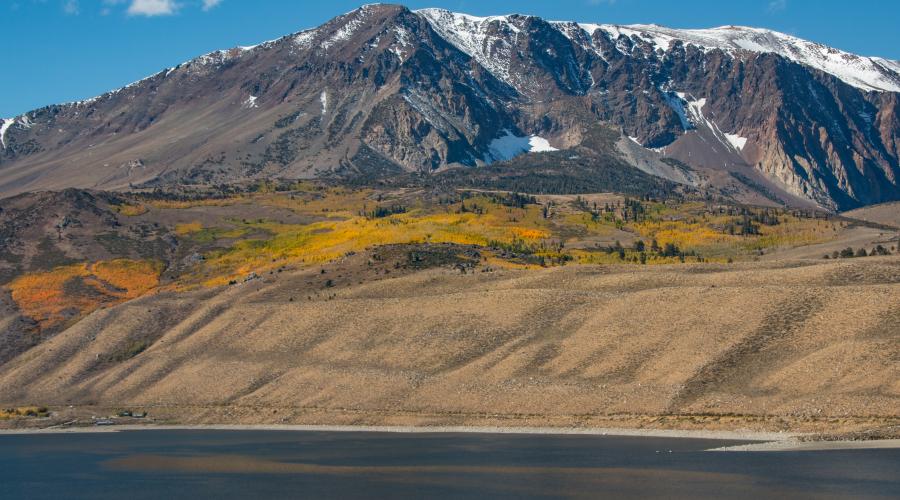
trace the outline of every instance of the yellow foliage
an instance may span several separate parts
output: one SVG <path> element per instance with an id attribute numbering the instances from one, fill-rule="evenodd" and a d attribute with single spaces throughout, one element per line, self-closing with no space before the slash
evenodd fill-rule
<path id="1" fill-rule="evenodd" d="M 117 212 L 125 216 L 138 216 L 143 214 L 148 211 L 147 207 L 142 204 L 127 204 L 118 205 L 116 208 Z"/>
<path id="2" fill-rule="evenodd" d="M 825 234 L 816 232 L 817 224 L 784 216 L 780 225 L 760 227 L 761 235 L 728 235 L 724 229 L 739 219 L 732 215 L 709 213 L 704 203 L 667 204 L 647 202 L 644 206 L 645 221 L 628 223 L 612 214 L 597 217 L 585 212 L 567 213 L 545 220 L 540 206 L 511 207 L 496 203 L 488 196 L 473 196 L 452 205 L 432 205 L 407 198 L 402 201 L 408 212 L 380 218 L 362 217 L 360 213 L 370 213 L 379 203 L 388 204 L 398 200 L 384 200 L 372 190 L 318 187 L 295 193 L 258 193 L 245 198 L 246 202 L 287 208 L 301 213 L 326 217 L 323 221 L 307 224 L 289 224 L 260 220 L 236 224 L 233 237 L 265 233 L 261 239 L 239 240 L 228 248 L 211 252 L 176 286 L 221 285 L 255 272 L 260 273 L 285 265 L 313 265 L 381 245 L 413 243 L 450 243 L 488 247 L 494 242 L 509 244 L 519 242 L 550 264 L 573 260 L 577 263 L 614 264 L 639 262 L 640 254 L 628 248 L 624 259 L 619 259 L 618 253 L 593 252 L 543 245 L 550 240 L 570 242 L 585 237 L 614 237 L 620 229 L 634 233 L 648 245 L 655 238 L 661 247 L 671 243 L 684 252 L 699 254 L 686 256 L 685 261 L 723 261 L 749 254 L 753 248 L 812 241 Z M 194 240 L 217 241 L 227 236 L 225 230 L 203 227 L 198 223 L 178 225 L 176 232 L 190 235 Z M 663 257 L 648 250 L 645 255 L 645 264 L 681 263 L 680 257 Z M 798 224 L 810 225 L 798 233 Z M 498 266 L 499 257 L 489 256 Z"/>
<path id="3" fill-rule="evenodd" d="M 519 226 L 502 220 L 495 214 L 453 213 L 423 214 L 407 213 L 376 219 L 353 217 L 346 220 L 332 220 L 306 225 L 288 225 L 275 223 L 247 224 L 275 234 L 270 240 L 249 240 L 238 242 L 229 250 L 213 253 L 206 261 L 198 279 L 208 285 L 219 285 L 254 271 L 258 272 L 290 262 L 312 264 L 332 260 L 351 252 L 358 252 L 374 246 L 405 243 L 449 243 L 485 246 L 491 241 L 510 242 L 516 240 L 535 241 L 550 235 L 544 230 Z"/>
<path id="4" fill-rule="evenodd" d="M 242 196 L 232 196 L 225 198 L 214 198 L 191 200 L 149 200 L 146 203 L 156 208 L 167 209 L 182 209 L 209 206 L 228 206 L 238 204 L 246 199 Z"/>
<path id="5" fill-rule="evenodd" d="M 152 261 L 136 261 L 124 259 L 99 262 L 89 268 L 94 277 L 121 290 L 125 290 L 121 297 L 127 299 L 139 297 L 158 285 L 162 267 L 160 263 Z"/>
<path id="6" fill-rule="evenodd" d="M 775 225 L 755 224 L 760 234 L 741 235 L 724 233 L 724 228 L 730 224 L 739 226 L 741 218 L 736 216 L 703 214 L 701 215 L 687 213 L 692 204 L 686 204 L 678 208 L 678 220 L 663 220 L 647 221 L 630 224 L 631 228 L 648 240 L 655 238 L 661 247 L 671 242 L 684 251 L 698 251 L 707 259 L 712 256 L 724 257 L 736 257 L 760 250 L 778 247 L 796 247 L 824 242 L 834 237 L 835 223 L 830 221 L 800 218 L 785 213 L 779 216 L 780 223 Z M 676 209 L 665 209 L 669 214 L 674 213 Z"/>
<path id="7" fill-rule="evenodd" d="M 537 229 L 521 228 L 516 227 L 511 229 L 514 235 L 520 239 L 533 240 L 545 239 L 550 237 L 550 233 L 544 230 Z"/>
<path id="8" fill-rule="evenodd" d="M 204 228 L 200 222 L 191 222 L 189 223 L 185 223 L 177 224 L 175 228 L 175 233 L 179 235 L 185 235 L 201 231 Z"/>
<path id="9" fill-rule="evenodd" d="M 0 408 L 0 420 L 8 420 L 16 418 L 29 417 L 46 417 L 49 412 L 48 408 L 41 406 L 23 406 L 25 407 L 4 408 Z"/>
<path id="10" fill-rule="evenodd" d="M 640 262 L 640 253 L 630 249 L 626 250 L 624 259 L 620 259 L 618 252 L 608 253 L 601 251 L 596 251 L 572 250 L 570 253 L 577 264 L 601 264 L 605 265 L 620 264 L 636 264 Z M 658 255 L 650 252 L 645 252 L 646 265 L 676 264 L 681 263 L 680 257 L 667 257 Z M 694 256 L 685 256 L 685 263 L 692 263 L 701 262 L 700 257 Z M 720 258 L 713 258 L 703 257 L 703 262 L 724 262 L 727 260 Z"/>
<path id="11" fill-rule="evenodd" d="M 661 247 L 671 242 L 683 250 L 692 250 L 716 244 L 729 243 L 735 243 L 741 240 L 740 236 L 729 235 L 715 230 L 703 223 L 691 223 L 683 221 L 647 221 L 632 225 L 640 235 L 649 239 L 656 239 Z"/>
<path id="12" fill-rule="evenodd" d="M 760 236 L 744 245 L 749 249 L 753 250 L 777 247 L 789 247 L 809 245 L 825 242 L 833 238 L 836 223 L 829 221 L 802 219 L 785 216 L 782 224 L 774 226 L 762 226 Z"/>
<path id="13" fill-rule="evenodd" d="M 569 227 L 579 226 L 584 228 L 588 234 L 599 236 L 608 236 L 614 233 L 617 228 L 615 220 L 612 214 L 604 214 L 595 221 L 590 214 L 579 212 L 580 213 L 568 214 L 563 218 L 564 226 Z"/>

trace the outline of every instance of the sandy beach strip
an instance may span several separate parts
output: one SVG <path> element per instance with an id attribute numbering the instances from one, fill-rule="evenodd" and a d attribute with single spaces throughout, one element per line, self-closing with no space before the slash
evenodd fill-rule
<path id="1" fill-rule="evenodd" d="M 0 429 L 0 435 L 27 435 L 81 433 L 109 433 L 131 431 L 170 431 L 175 430 L 198 431 L 266 431 L 289 432 L 339 432 L 428 434 L 441 433 L 507 434 L 574 435 L 622 437 L 642 437 L 752 441 L 752 443 L 715 448 L 706 451 L 745 452 L 813 451 L 868 449 L 900 449 L 900 439 L 868 440 L 804 441 L 796 439 L 805 434 L 786 432 L 765 432 L 745 430 L 680 430 L 658 429 L 596 428 L 525 427 L 459 426 L 364 426 L 342 425 L 239 425 L 217 424 L 189 425 L 124 424 L 103 426 L 60 426 L 30 429 Z"/>
<path id="2" fill-rule="evenodd" d="M 154 430 L 177 430 L 256 431 L 344 432 L 405 433 L 461 433 L 571 435 L 674 438 L 717 439 L 764 442 L 789 440 L 800 434 L 785 432 L 731 431 L 725 430 L 680 430 L 658 429 L 534 427 L 454 426 L 364 426 L 342 425 L 231 425 L 222 424 L 184 425 L 161 425 L 148 424 L 142 425 L 124 424 L 103 426 L 58 426 L 45 428 L 0 430 L 0 435 L 7 434 L 91 433 Z"/>
<path id="3" fill-rule="evenodd" d="M 848 440 L 828 441 L 799 441 L 793 440 L 771 441 L 741 445 L 731 446 L 713 449 L 708 451 L 766 452 L 801 451 L 857 450 L 864 449 L 900 449 L 900 439 L 887 439 L 885 440 L 862 440 L 852 441 Z"/>

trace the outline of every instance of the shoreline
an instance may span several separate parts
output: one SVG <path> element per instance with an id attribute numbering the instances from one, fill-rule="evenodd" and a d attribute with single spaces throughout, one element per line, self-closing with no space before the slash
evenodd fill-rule
<path id="1" fill-rule="evenodd" d="M 457 433 L 476 434 L 516 434 L 521 435 L 639 437 L 654 438 L 724 440 L 744 441 L 748 443 L 707 449 L 716 452 L 756 452 L 819 451 L 881 449 L 900 449 L 900 439 L 803 441 L 797 439 L 812 434 L 793 432 L 774 432 L 743 430 L 683 430 L 661 429 L 596 428 L 522 427 L 476 426 L 433 426 L 323 425 L 258 424 L 122 424 L 106 426 L 81 426 L 20 429 L 0 429 L 0 436 L 64 434 L 88 434 L 145 431 L 260 431 L 283 432 L 347 432 L 370 433 L 425 434 Z"/>
<path id="2" fill-rule="evenodd" d="M 231 431 L 344 432 L 400 433 L 407 434 L 450 433 L 503 434 L 577 435 L 594 436 L 649 437 L 707 439 L 721 439 L 762 442 L 785 441 L 804 435 L 803 433 L 729 430 L 686 430 L 662 429 L 595 428 L 529 427 L 473 426 L 390 426 L 368 425 L 301 425 L 279 424 L 200 424 L 196 425 L 174 424 L 123 424 L 104 426 L 81 426 L 33 428 L 25 429 L 0 429 L 0 435 L 37 434 L 94 433 L 158 430 L 206 430 Z"/>
<path id="3" fill-rule="evenodd" d="M 853 441 L 848 440 L 828 441 L 772 441 L 716 448 L 707 451 L 744 452 L 772 452 L 795 451 L 821 451 L 844 450 L 887 449 L 900 449 L 900 439 L 885 439 L 883 440 Z"/>

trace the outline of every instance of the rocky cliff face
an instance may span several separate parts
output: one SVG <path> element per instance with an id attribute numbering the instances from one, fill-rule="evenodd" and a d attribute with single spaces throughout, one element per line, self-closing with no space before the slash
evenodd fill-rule
<path id="1" fill-rule="evenodd" d="M 306 178 L 350 172 L 435 172 L 454 167 L 477 167 L 526 152 L 576 147 L 597 123 L 610 123 L 656 157 L 671 157 L 704 173 L 727 172 L 751 186 L 763 186 L 781 200 L 809 200 L 832 209 L 900 199 L 900 125 L 898 121 L 900 62 L 856 56 L 771 31 L 734 27 L 699 30 L 673 30 L 657 26 L 619 26 L 548 22 L 532 16 L 475 17 L 434 9 L 411 11 L 400 6 L 368 5 L 318 27 L 256 46 L 215 52 L 91 100 L 39 109 L 0 124 L 0 192 L 7 194 L 40 188 L 85 187 L 121 188 L 133 185 L 178 182 L 214 183 L 271 176 Z"/>

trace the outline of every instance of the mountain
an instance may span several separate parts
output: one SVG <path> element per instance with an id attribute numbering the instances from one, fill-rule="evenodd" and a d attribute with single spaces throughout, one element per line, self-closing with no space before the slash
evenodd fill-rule
<path id="1" fill-rule="evenodd" d="M 591 152 L 583 147 L 598 126 L 612 127 L 623 135 L 614 146 L 624 172 L 641 170 L 677 183 L 706 187 L 785 204 L 814 204 L 834 210 L 900 199 L 900 62 L 858 56 L 769 30 L 731 26 L 705 30 L 676 30 L 653 25 L 616 26 L 552 22 L 528 15 L 477 17 L 436 9 L 411 11 L 401 6 L 376 4 L 362 7 L 315 28 L 261 44 L 211 53 L 90 100 L 42 108 L 2 122 L 0 132 L 0 195 L 73 186 L 110 189 L 178 183 L 219 183 L 268 177 L 302 178 L 393 175 L 414 172 L 436 175 L 493 164 L 513 170 L 523 158 L 563 159 Z M 613 167 L 597 159 L 590 168 Z"/>

